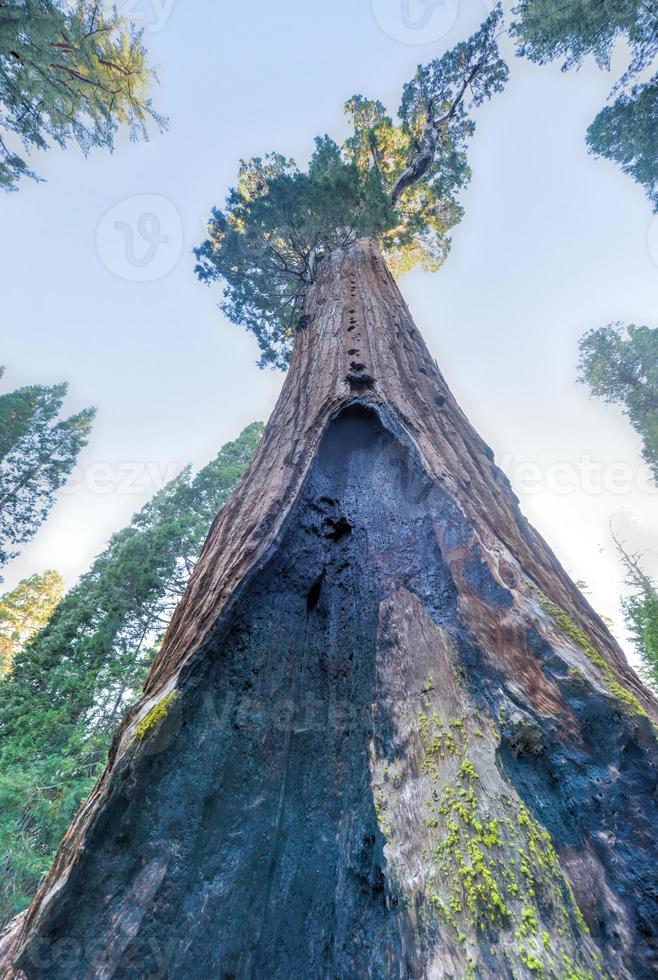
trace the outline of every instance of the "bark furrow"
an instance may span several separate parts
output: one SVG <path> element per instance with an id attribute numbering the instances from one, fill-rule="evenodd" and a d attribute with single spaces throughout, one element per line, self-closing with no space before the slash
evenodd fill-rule
<path id="1" fill-rule="evenodd" d="M 28 911 L 0 940 L 2 976 L 39 978 L 207 977 L 651 977 L 658 972 L 656 703 L 629 667 L 619 647 L 540 537 L 525 521 L 508 482 L 452 397 L 374 243 L 362 240 L 347 253 L 335 253 L 320 262 L 282 392 L 251 469 L 213 527 L 144 690 L 116 736 L 106 771 L 63 842 L 54 866 Z"/>

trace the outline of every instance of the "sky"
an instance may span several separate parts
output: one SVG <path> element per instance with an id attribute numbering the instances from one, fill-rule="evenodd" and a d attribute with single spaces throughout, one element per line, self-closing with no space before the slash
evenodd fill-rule
<path id="1" fill-rule="evenodd" d="M 420 62 L 431 60 L 472 32 L 491 8 L 489 0 L 335 0 L 330 5 L 290 0 L 216 3 L 209 0 L 125 0 L 119 11 L 138 22 L 159 77 L 154 104 L 171 119 L 168 131 L 140 144 L 119 138 L 114 155 L 95 150 L 86 160 L 75 148 L 32 154 L 31 163 L 46 181 L 23 183 L 18 193 L 0 196 L 0 261 L 2 268 L 2 391 L 33 383 L 70 382 L 66 411 L 96 405 L 97 422 L 73 478 L 37 535 L 5 572 L 5 590 L 35 571 L 56 567 L 71 586 L 116 530 L 186 463 L 201 467 L 249 422 L 269 416 L 284 379 L 280 373 L 258 370 L 256 342 L 218 311 L 219 291 L 195 280 L 192 250 L 203 238 L 210 207 L 222 203 L 240 160 L 276 149 L 304 163 L 316 134 L 348 135 L 341 106 L 355 92 L 381 99 L 394 114 L 402 86 Z M 470 157 L 474 177 L 462 200 L 466 211 L 445 266 L 435 275 L 414 270 L 399 282 L 417 323 L 463 409 L 492 448 L 520 498 L 523 509 L 574 578 L 586 582 L 591 603 L 613 621 L 614 631 L 632 657 L 618 603 L 625 584 L 609 527 L 658 575 L 657 488 L 650 483 L 638 438 L 619 409 L 592 399 L 577 381 L 578 340 L 586 330 L 617 320 L 658 327 L 658 228 L 642 190 L 612 164 L 586 154 L 585 129 L 607 99 L 614 79 L 590 63 L 572 73 L 519 60 L 505 42 L 512 77 L 505 92 L 479 111 Z"/>

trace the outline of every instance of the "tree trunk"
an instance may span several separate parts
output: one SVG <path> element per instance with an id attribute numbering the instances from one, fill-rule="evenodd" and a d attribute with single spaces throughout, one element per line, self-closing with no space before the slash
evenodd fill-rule
<path id="1" fill-rule="evenodd" d="M 320 262 L 283 390 L 248 476 L 216 521 L 138 704 L 129 714 L 114 741 L 107 770 L 78 816 L 32 906 L 4 935 L 4 976 L 36 978 L 193 978 L 650 977 L 658 971 L 656 704 L 628 666 L 619 647 L 522 514 L 507 480 L 460 410 L 418 333 L 375 245 L 362 240 L 346 254 L 336 253 Z"/>

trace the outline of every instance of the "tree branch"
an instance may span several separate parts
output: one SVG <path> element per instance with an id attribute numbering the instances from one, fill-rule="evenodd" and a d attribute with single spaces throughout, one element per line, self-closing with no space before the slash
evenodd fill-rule
<path id="1" fill-rule="evenodd" d="M 447 125 L 454 116 L 463 99 L 467 89 L 483 67 L 480 61 L 465 77 L 449 109 L 440 119 L 428 121 L 425 125 L 421 144 L 410 157 L 407 167 L 396 181 L 391 192 L 391 197 L 393 204 L 397 203 L 401 195 L 406 189 L 419 181 L 427 173 L 435 159 L 437 150 L 440 130 Z"/>

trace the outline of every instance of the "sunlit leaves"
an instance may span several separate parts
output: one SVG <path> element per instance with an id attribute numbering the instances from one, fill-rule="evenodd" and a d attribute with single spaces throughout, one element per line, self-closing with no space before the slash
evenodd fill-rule
<path id="1" fill-rule="evenodd" d="M 26 645 L 47 623 L 55 607 L 63 595 L 63 580 L 57 572 L 49 570 L 41 574 L 35 574 L 23 580 L 12 590 L 0 596 L 0 677 L 11 669 L 15 656 L 25 649 Z"/>
<path id="2" fill-rule="evenodd" d="M 23 156 L 32 146 L 43 150 L 52 142 L 64 147 L 72 139 L 87 153 L 93 146 L 112 147 L 118 127 L 126 127 L 132 139 L 147 136 L 146 124 L 150 119 L 162 128 L 166 121 L 153 110 L 147 92 L 155 77 L 148 63 L 141 35 L 107 6 L 90 0 L 66 3 L 61 0 L 5 0 L 0 5 L 0 129 L 12 135 L 0 139 L 0 185 L 13 190 L 21 176 L 35 176 Z"/>
<path id="3" fill-rule="evenodd" d="M 286 368 L 295 334 L 302 317 L 306 294 L 320 262 L 335 249 L 346 248 L 361 236 L 377 240 L 392 270 L 399 275 L 417 264 L 434 271 L 449 253 L 449 232 L 463 215 L 458 196 L 470 178 L 465 146 L 475 127 L 469 112 L 502 88 L 508 71 L 498 52 L 497 41 L 501 12 L 498 5 L 475 35 L 420 70 L 404 90 L 397 123 L 380 102 L 355 94 L 344 107 L 353 129 L 341 148 L 327 136 L 316 139 L 315 151 L 306 171 L 277 153 L 241 164 L 236 187 L 230 191 L 224 209 L 213 208 L 206 239 L 196 251 L 198 277 L 205 283 L 222 282 L 225 288 L 222 308 L 229 318 L 254 334 L 261 351 L 260 364 Z"/>

